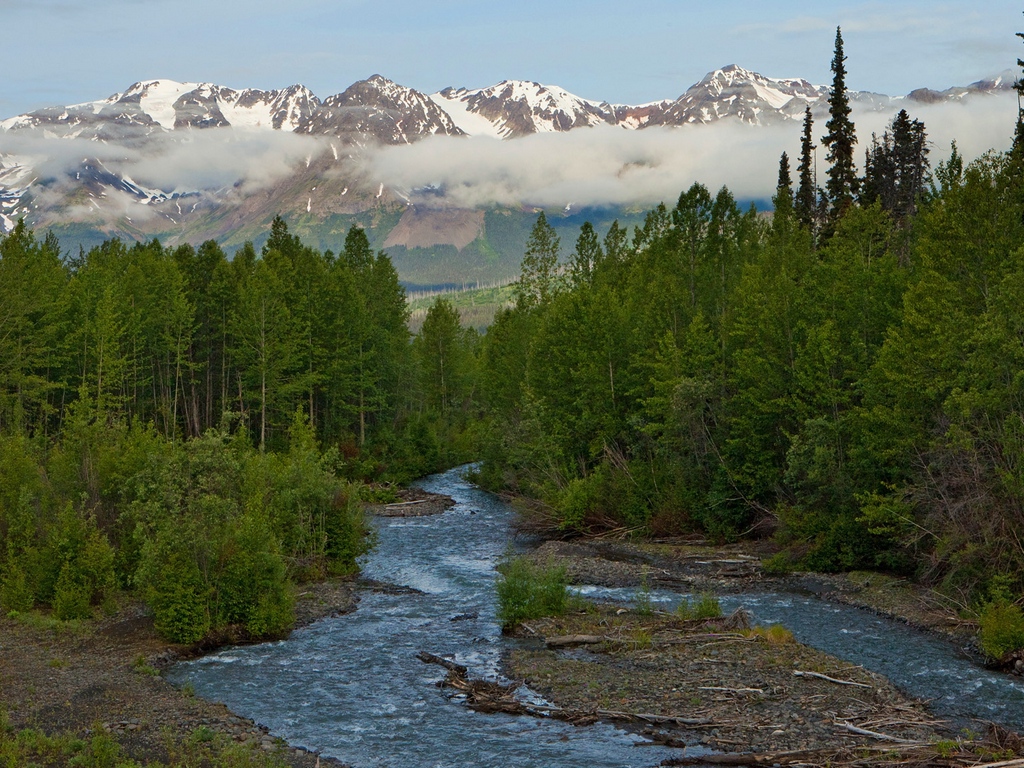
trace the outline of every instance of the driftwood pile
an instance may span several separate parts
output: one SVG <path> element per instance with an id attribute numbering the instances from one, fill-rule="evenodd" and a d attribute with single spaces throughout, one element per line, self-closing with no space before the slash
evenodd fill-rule
<path id="1" fill-rule="evenodd" d="M 598 709 L 592 710 L 580 710 L 532 704 L 516 699 L 514 694 L 519 687 L 518 683 L 502 684 L 491 681 L 470 679 L 466 667 L 450 660 L 421 650 L 416 656 L 423 662 L 444 667 L 447 671 L 446 678 L 437 684 L 443 688 L 451 688 L 465 696 L 467 706 L 476 711 L 487 713 L 503 712 L 504 713 L 557 719 L 577 725 L 590 725 L 600 720 L 630 723 L 664 724 L 693 727 L 710 725 L 710 720 L 703 719 Z"/>

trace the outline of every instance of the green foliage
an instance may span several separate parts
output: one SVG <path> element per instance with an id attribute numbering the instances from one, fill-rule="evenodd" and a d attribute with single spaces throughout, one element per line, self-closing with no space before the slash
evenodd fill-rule
<path id="1" fill-rule="evenodd" d="M 635 609 L 641 616 L 649 616 L 653 614 L 654 610 L 651 598 L 651 590 L 646 569 L 642 576 L 640 585 L 634 595 L 633 600 Z"/>
<path id="2" fill-rule="evenodd" d="M 1009 652 L 1024 648 L 1024 613 L 1019 606 L 1009 602 L 1005 599 L 996 599 L 986 604 L 980 614 L 980 640 L 983 651 L 991 658 L 999 659 Z"/>
<path id="3" fill-rule="evenodd" d="M 988 579 L 988 598 L 982 606 L 979 617 L 980 631 L 980 641 L 982 649 L 991 659 L 998 660 L 1010 652 L 1024 649 L 1024 613 L 1019 604 L 1014 602 L 1015 579 L 1007 574 L 997 574 Z"/>
<path id="4" fill-rule="evenodd" d="M 675 611 L 682 619 L 693 620 L 717 618 L 723 616 L 718 598 L 709 593 L 704 593 L 693 599 L 683 598 Z"/>
<path id="5" fill-rule="evenodd" d="M 521 622 L 546 616 L 562 615 L 568 609 L 569 601 L 565 571 L 562 567 L 535 565 L 526 557 L 509 557 L 499 567 L 499 577 L 496 584 L 498 603 L 498 618 L 504 627 L 511 627 Z"/>
<path id="6" fill-rule="evenodd" d="M 72 768 L 142 768 L 140 763 L 125 757 L 114 736 L 101 732 L 84 739 L 69 733 L 48 734 L 36 729 L 14 730 L 7 726 L 5 714 L 0 720 L 0 766 L 68 766 Z M 148 768 L 189 768 L 200 765 L 216 768 L 283 768 L 286 764 L 276 755 L 267 754 L 257 747 L 234 743 L 208 728 L 200 727 L 181 742 L 168 738 L 165 745 L 168 755 L 167 760 L 147 761 Z"/>
<path id="7" fill-rule="evenodd" d="M 176 643 L 193 643 L 203 638 L 212 626 L 209 608 L 209 588 L 198 566 L 188 533 L 173 525 L 167 525 L 158 530 L 154 538 L 147 542 L 136 579 L 148 604 L 153 610 L 156 629 L 166 638 Z"/>

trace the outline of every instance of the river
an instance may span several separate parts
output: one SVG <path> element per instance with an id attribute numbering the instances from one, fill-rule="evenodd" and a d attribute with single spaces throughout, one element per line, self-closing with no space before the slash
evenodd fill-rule
<path id="1" fill-rule="evenodd" d="M 360 768 L 454 768 L 458 766 L 520 766 L 530 768 L 652 766 L 680 751 L 651 746 L 636 749 L 638 737 L 605 724 L 579 728 L 555 721 L 474 713 L 436 686 L 444 671 L 414 658 L 420 649 L 451 657 L 469 668 L 471 676 L 497 678 L 501 652 L 517 641 L 502 637 L 494 614 L 494 564 L 508 549 L 513 511 L 506 503 L 466 482 L 458 469 L 421 480 L 423 489 L 451 496 L 457 504 L 443 515 L 417 518 L 375 518 L 379 544 L 362 564 L 365 578 L 409 588 L 390 592 L 365 591 L 355 614 L 321 621 L 295 632 L 286 641 L 228 649 L 175 667 L 168 676 L 179 685 L 189 680 L 198 696 L 223 702 L 234 711 L 269 727 L 273 735 Z M 967 724 L 973 716 L 1024 730 L 1024 684 L 1018 679 L 985 672 L 946 641 L 851 607 L 834 605 L 807 595 L 763 593 L 722 598 L 723 609 L 745 606 L 759 623 L 784 623 L 803 642 L 884 674 L 910 694 L 932 700 L 935 713 Z M 584 593 L 628 601 L 633 591 L 583 588 Z M 651 598 L 670 607 L 680 596 L 656 592 Z"/>

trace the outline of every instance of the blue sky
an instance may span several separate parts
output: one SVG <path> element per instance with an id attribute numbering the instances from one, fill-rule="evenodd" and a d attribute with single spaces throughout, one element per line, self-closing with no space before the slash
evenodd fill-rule
<path id="1" fill-rule="evenodd" d="M 212 82 L 228 86 L 274 88 L 302 82 L 323 98 L 375 72 L 428 93 L 446 86 L 482 87 L 509 77 L 559 85 L 583 97 L 633 104 L 679 95 L 708 71 L 732 62 L 775 77 L 801 77 L 827 84 L 836 24 L 843 26 L 850 88 L 897 95 L 919 87 L 943 88 L 967 83 L 1014 67 L 1024 47 L 1014 33 L 1024 29 L 1021 0 L 986 0 L 862 2 L 689 2 L 685 0 L 590 0 L 583 2 L 520 0 L 513 2 L 372 0 L 0 0 L 3 58 L 0 82 L 0 118 L 40 107 L 99 99 L 149 77 Z"/>

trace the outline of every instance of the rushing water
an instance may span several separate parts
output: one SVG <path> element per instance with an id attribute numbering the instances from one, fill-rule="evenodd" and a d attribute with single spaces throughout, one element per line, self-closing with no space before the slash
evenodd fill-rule
<path id="1" fill-rule="evenodd" d="M 513 643 L 499 635 L 493 596 L 494 565 L 508 545 L 512 511 L 505 503 L 462 480 L 457 469 L 422 481 L 422 488 L 454 497 L 457 506 L 437 517 L 376 519 L 380 542 L 362 566 L 365 577 L 413 589 L 399 593 L 365 592 L 355 614 L 321 621 L 293 633 L 287 641 L 226 650 L 176 667 L 170 678 L 179 683 L 190 680 L 199 696 L 224 702 L 233 710 L 268 726 L 275 735 L 361 768 L 380 767 L 518 766 L 542 768 L 651 766 L 680 753 L 657 747 L 634 748 L 637 737 L 604 724 L 579 729 L 551 720 L 474 713 L 436 686 L 444 671 L 415 659 L 420 649 L 452 657 L 468 667 L 472 676 L 496 677 L 500 654 Z M 760 623 L 782 622 L 802 641 L 884 674 L 913 695 L 934 700 L 934 710 L 942 717 L 987 719 L 1024 729 L 1024 687 L 1020 680 L 984 672 L 947 642 L 851 607 L 833 605 L 810 596 L 787 594 L 754 594 L 722 598 L 723 608 L 746 607 Z M 583 588 L 583 592 L 611 599 L 632 599 L 636 591 Z M 671 607 L 680 596 L 654 592 L 651 599 Z"/>
<path id="2" fill-rule="evenodd" d="M 443 515 L 417 518 L 377 518 L 378 545 L 363 564 L 364 577 L 419 590 L 396 594 L 364 592 L 357 612 L 337 619 L 326 619 L 293 633 L 287 641 L 230 649 L 176 667 L 171 676 L 173 682 L 191 681 L 198 695 L 227 704 L 232 710 L 268 726 L 274 735 L 361 768 L 375 766 L 429 768 L 507 766 L 542 768 L 651 766 L 680 752 L 658 747 L 635 748 L 638 737 L 604 724 L 581 728 L 545 719 L 475 713 L 434 685 L 445 675 L 440 667 L 422 664 L 414 655 L 421 650 L 453 657 L 476 677 L 496 677 L 500 654 L 512 642 L 502 638 L 495 616 L 493 567 L 508 545 L 512 510 L 499 499 L 466 483 L 456 469 L 421 481 L 422 488 L 451 496 L 458 503 Z"/>

